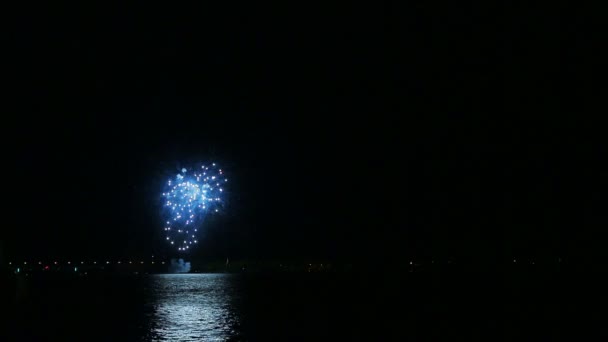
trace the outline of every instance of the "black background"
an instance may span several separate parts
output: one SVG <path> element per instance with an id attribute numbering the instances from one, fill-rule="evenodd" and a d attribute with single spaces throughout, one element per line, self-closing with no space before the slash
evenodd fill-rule
<path id="1" fill-rule="evenodd" d="M 564 203 L 588 181 L 583 177 L 578 184 L 564 181 L 573 170 L 594 173 L 601 161 L 594 134 L 575 139 L 575 127 L 584 120 L 565 114 L 586 90 L 583 84 L 574 92 L 565 91 L 566 78 L 586 74 L 585 63 L 567 48 L 578 43 L 576 15 L 564 22 L 565 8 L 473 8 L 458 4 L 450 8 L 417 5 L 273 6 L 249 4 L 157 6 L 143 2 L 134 6 L 106 7 L 49 5 L 45 8 L 16 8 L 6 50 L 7 100 L 2 119 L 5 181 L 3 226 L 4 254 L 12 258 L 122 257 L 172 254 L 160 237 L 159 196 L 164 181 L 187 163 L 214 160 L 224 167 L 230 178 L 227 211 L 211 220 L 197 254 L 211 257 L 278 258 L 319 258 L 400 262 L 406 258 L 455 257 L 477 263 L 493 263 L 516 256 L 553 258 L 559 255 L 564 226 L 568 231 L 579 213 Z"/>

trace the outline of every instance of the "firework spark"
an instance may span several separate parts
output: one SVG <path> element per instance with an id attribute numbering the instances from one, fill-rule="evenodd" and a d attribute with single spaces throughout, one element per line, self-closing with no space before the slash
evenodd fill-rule
<path id="1" fill-rule="evenodd" d="M 166 189 L 162 194 L 164 202 L 163 209 L 165 220 L 164 229 L 167 242 L 180 251 L 186 251 L 198 243 L 198 233 L 205 216 L 209 213 L 217 213 L 222 209 L 224 201 L 223 196 L 225 192 L 224 187 L 228 181 L 223 172 L 216 164 L 200 165 L 191 169 L 183 168 L 173 180 L 169 180 L 166 184 Z"/>

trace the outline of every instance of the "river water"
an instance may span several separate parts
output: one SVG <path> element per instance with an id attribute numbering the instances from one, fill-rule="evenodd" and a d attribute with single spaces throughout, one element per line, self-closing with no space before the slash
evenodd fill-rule
<path id="1" fill-rule="evenodd" d="M 407 276 L 363 274 L 179 274 L 132 276 L 99 276 L 15 278 L 3 290 L 4 309 L 3 333 L 7 341 L 291 341 L 451 340 L 455 338 L 505 340 L 519 340 L 523 337 L 550 340 L 559 335 L 555 322 L 559 312 L 551 301 L 540 299 L 548 292 L 547 288 L 531 288 L 505 284 L 503 277 L 491 280 L 484 276 L 474 281 L 457 281 L 472 275 L 462 275 L 449 277 L 415 273 Z M 492 292 L 502 288 L 503 293 Z"/>

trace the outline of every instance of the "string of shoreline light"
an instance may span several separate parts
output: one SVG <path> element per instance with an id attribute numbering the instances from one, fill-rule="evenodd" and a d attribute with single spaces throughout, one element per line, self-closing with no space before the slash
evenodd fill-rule
<path id="1" fill-rule="evenodd" d="M 9 266 L 16 265 L 69 265 L 125 265 L 157 264 L 165 264 L 168 262 L 162 261 L 158 262 L 156 261 L 152 261 L 148 262 L 144 261 L 134 261 L 130 260 L 122 262 L 124 261 L 107 261 L 103 262 L 91 261 L 82 261 L 76 262 L 68 261 L 64 261 L 42 262 L 44 261 L 32 262 L 27 261 L 19 262 L 14 262 L 10 261 L 7 263 Z"/>

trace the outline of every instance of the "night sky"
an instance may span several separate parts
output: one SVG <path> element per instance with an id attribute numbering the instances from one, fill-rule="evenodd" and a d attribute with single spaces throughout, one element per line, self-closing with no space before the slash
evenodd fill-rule
<path id="1" fill-rule="evenodd" d="M 549 34 L 557 22 L 538 19 L 533 8 L 516 19 L 497 18 L 493 9 L 447 8 L 441 10 L 422 6 L 272 7 L 242 4 L 159 7 L 143 2 L 136 6 L 107 8 L 50 6 L 45 8 L 18 10 L 10 33 L 5 111 L 2 120 L 5 183 L 2 237 L 5 256 L 28 258 L 172 255 L 161 234 L 160 195 L 163 183 L 189 162 L 214 161 L 222 165 L 230 179 L 226 211 L 210 220 L 196 254 L 209 257 L 278 258 L 352 260 L 456 257 L 493 262 L 512 255 L 549 256 L 559 255 L 562 228 L 567 220 L 563 202 L 569 187 L 563 183 L 570 141 L 559 132 L 560 90 L 559 58 L 561 44 Z"/>

